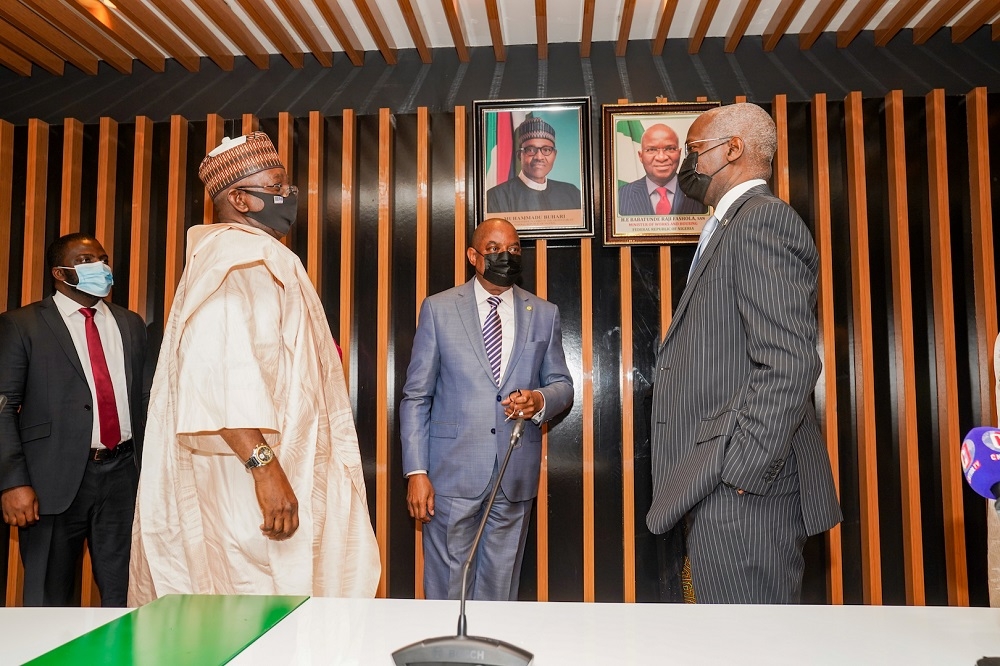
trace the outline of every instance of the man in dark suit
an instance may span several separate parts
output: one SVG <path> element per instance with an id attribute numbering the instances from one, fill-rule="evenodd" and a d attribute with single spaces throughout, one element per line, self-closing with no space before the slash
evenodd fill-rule
<path id="1" fill-rule="evenodd" d="M 706 111 L 693 122 L 686 140 L 687 155 L 679 171 L 679 182 L 688 196 L 714 207 L 715 213 L 705 226 L 686 286 L 657 355 L 652 414 L 652 468 L 654 492 L 646 523 L 655 534 L 678 528 L 686 532 L 694 594 L 701 603 L 791 603 L 799 601 L 804 564 L 802 550 L 806 537 L 829 529 L 842 519 L 828 456 L 815 416 L 812 395 L 821 367 L 816 348 L 817 251 L 807 228 L 793 209 L 770 192 L 766 183 L 777 144 L 775 126 L 767 112 L 753 104 L 736 104 Z"/>
<path id="2" fill-rule="evenodd" d="M 146 353 L 146 328 L 140 316 L 104 300 L 113 282 L 106 251 L 94 237 L 76 232 L 54 240 L 45 257 L 56 288 L 52 297 L 0 315 L 0 391 L 9 401 L 0 414 L 0 501 L 5 522 L 19 529 L 20 552 L 24 568 L 24 606 L 67 606 L 73 604 L 75 581 L 84 541 L 89 545 L 94 575 L 105 607 L 126 606 L 131 534 L 147 397 L 143 371 Z"/>
<path id="3" fill-rule="evenodd" d="M 681 149 L 675 130 L 664 124 L 655 124 L 645 130 L 641 139 L 641 146 L 638 154 L 646 175 L 621 187 L 619 191 L 619 215 L 629 215 L 707 214 L 707 207 L 700 202 L 686 197 L 677 182 L 677 168 L 680 162 Z"/>
<path id="4" fill-rule="evenodd" d="M 548 178 L 557 157 L 554 128 L 539 117 L 529 117 L 520 124 L 515 133 L 517 153 L 521 166 L 517 175 L 487 190 L 486 213 L 501 213 L 580 209 L 582 205 L 582 196 L 578 187 L 572 184 Z"/>
<path id="5" fill-rule="evenodd" d="M 422 305 L 400 411 L 403 469 L 409 480 L 407 502 L 410 516 L 423 522 L 425 597 L 458 599 L 461 591 L 462 570 L 508 447 L 516 420 L 523 417 L 527 424 L 519 447 L 513 451 L 472 567 L 468 591 L 471 599 L 516 600 L 529 518 L 538 487 L 541 458 L 541 423 L 562 413 L 572 404 L 573 386 L 563 351 L 558 307 L 514 285 L 520 274 L 520 244 L 515 228 L 506 220 L 493 218 L 478 226 L 465 256 L 477 272 L 469 282 L 427 298 Z"/>

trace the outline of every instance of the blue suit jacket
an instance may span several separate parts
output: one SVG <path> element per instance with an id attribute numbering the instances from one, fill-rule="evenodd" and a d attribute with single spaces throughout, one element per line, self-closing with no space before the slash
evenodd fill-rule
<path id="1" fill-rule="evenodd" d="M 515 421 L 507 421 L 500 401 L 516 389 L 536 389 L 544 395 L 546 418 L 552 418 L 572 405 L 573 386 L 562 348 L 558 307 L 514 285 L 515 339 L 500 387 L 494 383 L 484 344 L 472 278 L 468 283 L 427 298 L 421 308 L 400 409 L 403 471 L 426 470 L 437 494 L 469 498 L 481 495 L 491 479 L 495 461 L 505 456 Z M 529 420 L 519 447 L 513 452 L 501 487 L 510 501 L 522 501 L 536 497 L 541 459 L 541 430 Z"/>
<path id="2" fill-rule="evenodd" d="M 623 215 L 654 215 L 655 212 L 649 197 L 645 176 L 621 187 L 619 191 L 619 205 L 618 214 Z M 681 190 L 677 187 L 672 201 L 671 214 L 707 214 L 707 207 L 692 199 L 687 198 Z"/>

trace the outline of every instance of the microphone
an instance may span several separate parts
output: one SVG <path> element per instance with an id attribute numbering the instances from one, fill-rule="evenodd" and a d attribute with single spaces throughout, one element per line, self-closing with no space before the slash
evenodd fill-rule
<path id="1" fill-rule="evenodd" d="M 392 653 L 395 666 L 445 665 L 486 666 L 527 666 L 533 662 L 533 654 L 506 642 L 496 639 L 467 635 L 467 623 L 465 611 L 467 591 L 467 578 L 487 521 L 513 450 L 518 447 L 526 425 L 524 418 L 518 418 L 513 427 L 508 448 L 499 470 L 497 478 L 487 503 L 470 552 L 463 566 L 459 616 L 456 636 L 446 636 L 426 639 L 399 649 Z"/>
<path id="2" fill-rule="evenodd" d="M 978 494 L 986 498 L 995 500 L 1000 498 L 1000 429 L 988 427 L 977 427 L 969 431 L 962 443 L 961 450 L 961 459 L 964 476 L 970 487 Z"/>

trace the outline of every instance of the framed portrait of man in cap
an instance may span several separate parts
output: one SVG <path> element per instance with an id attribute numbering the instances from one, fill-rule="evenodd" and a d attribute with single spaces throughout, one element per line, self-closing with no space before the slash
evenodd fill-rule
<path id="1" fill-rule="evenodd" d="M 718 102 L 610 104 L 602 106 L 603 143 L 605 243 L 611 245 L 696 243 L 710 212 L 709 208 L 684 191 L 685 138 L 692 123 L 704 111 L 719 106 Z"/>
<path id="2" fill-rule="evenodd" d="M 476 170 L 475 179 L 476 223 L 492 217 L 504 217 L 516 227 L 520 238 L 580 237 L 593 235 L 590 106 L 589 97 L 551 99 L 474 101 Z"/>

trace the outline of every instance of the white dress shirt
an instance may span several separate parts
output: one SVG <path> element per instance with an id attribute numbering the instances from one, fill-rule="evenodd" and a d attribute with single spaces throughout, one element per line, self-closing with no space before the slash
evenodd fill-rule
<path id="1" fill-rule="evenodd" d="M 645 182 L 648 196 L 653 210 L 655 211 L 660 200 L 660 194 L 656 191 L 661 186 L 654 182 L 647 175 Z M 671 206 L 671 213 L 673 213 L 672 207 L 673 207 L 675 193 L 678 186 L 676 173 L 664 186 L 666 190 L 668 200 Z"/>
<path id="2" fill-rule="evenodd" d="M 123 340 L 117 322 L 104 302 L 100 300 L 92 307 L 96 310 L 94 318 L 101 340 L 113 386 L 121 431 L 119 443 L 132 438 L 131 423 L 125 370 Z M 68 329 L 77 352 L 93 397 L 92 406 L 94 415 L 91 448 L 105 448 L 100 441 L 100 416 L 86 335 L 85 318 L 80 311 L 83 306 L 58 291 L 54 294 L 53 299 Z"/>
<path id="3" fill-rule="evenodd" d="M 513 288 L 509 288 L 497 296 L 501 299 L 497 309 L 501 322 L 502 341 L 499 374 L 502 382 L 512 350 L 515 332 L 515 325 Z M 474 289 L 480 322 L 480 330 L 484 325 L 491 309 L 488 300 L 492 295 L 481 284 L 477 277 L 474 281 Z"/>

